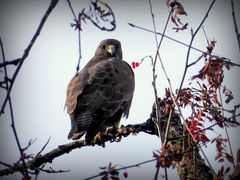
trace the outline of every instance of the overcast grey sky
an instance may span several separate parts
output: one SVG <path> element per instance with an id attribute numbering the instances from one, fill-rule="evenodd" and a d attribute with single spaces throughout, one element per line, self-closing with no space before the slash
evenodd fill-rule
<path id="1" fill-rule="evenodd" d="M 65 99 L 65 91 L 68 82 L 74 74 L 78 56 L 78 46 L 77 31 L 70 27 L 73 17 L 66 1 L 59 1 L 46 23 L 41 33 L 24 64 L 17 78 L 12 91 L 12 98 L 17 130 L 22 146 L 26 146 L 29 140 L 37 138 L 36 142 L 28 149 L 28 153 L 36 154 L 51 136 L 51 141 L 44 152 L 48 152 L 59 145 L 70 142 L 67 137 L 70 127 L 70 121 L 67 113 L 63 110 Z M 81 67 L 83 67 L 93 55 L 98 44 L 102 40 L 108 38 L 115 38 L 121 41 L 122 45 L 124 58 L 127 62 L 138 61 L 146 55 L 154 56 L 156 51 L 155 39 L 153 34 L 130 27 L 127 23 L 132 23 L 152 30 L 152 23 L 149 8 L 148 0 L 131 1 L 103 0 L 110 5 L 116 17 L 117 29 L 112 32 L 105 32 L 98 29 L 89 22 L 83 25 L 83 29 L 81 33 L 82 55 Z M 56 169 L 72 169 L 69 173 L 52 175 L 41 173 L 38 179 L 82 179 L 98 173 L 100 166 L 107 166 L 110 161 L 114 164 L 128 165 L 151 159 L 153 151 L 160 149 L 160 143 L 157 137 L 139 133 L 137 136 L 130 136 L 119 143 L 107 143 L 105 148 L 99 147 L 89 147 L 75 150 L 68 154 L 55 159 L 50 166 Z M 49 0 L 41 1 L 37 0 L 27 1 L 10 0 L 12 1 L 0 1 L 0 35 L 4 44 L 6 59 L 10 60 L 21 57 L 49 4 Z M 240 56 L 238 48 L 231 15 L 230 1 L 224 0 L 217 0 L 204 25 L 208 37 L 217 41 L 214 51 L 216 55 L 228 57 L 235 63 L 240 63 Z M 152 82 L 151 65 L 150 61 L 145 61 L 141 67 L 134 70 L 136 82 L 136 87 L 129 119 L 120 121 L 124 124 L 140 123 L 146 120 L 151 112 L 151 108 L 154 101 Z M 164 39 L 160 52 L 166 69 L 174 89 L 179 87 L 185 63 L 187 48 L 174 42 Z M 166 34 L 188 44 L 191 38 L 190 29 L 196 30 L 211 2 L 210 0 L 197 1 L 181 0 L 188 16 L 181 17 L 183 22 L 189 22 L 189 29 L 185 31 L 176 33 L 172 29 L 173 23 L 169 23 Z M 18 160 L 19 155 L 10 125 L 9 111 L 7 107 L 5 114 L 0 119 L 0 162 L 13 163 Z M 168 15 L 168 9 L 163 0 L 152 0 L 156 23 L 157 31 L 162 32 Z M 229 107 L 239 103 L 239 68 L 234 68 L 232 72 L 226 74 L 224 84 L 228 85 L 235 95 L 235 99 Z M 130 179 L 152 179 L 155 172 L 155 162 L 134 169 L 128 170 Z M 158 71 L 157 85 L 159 97 L 162 97 L 168 84 L 158 63 L 157 67 Z M 202 29 L 193 44 L 204 51 L 207 45 Z M 89 1 L 71 1 L 76 13 L 88 7 Z M 229 129 L 233 139 L 233 147 L 235 151 L 239 146 L 239 142 L 236 138 L 239 134 L 239 130 Z M 201 68 L 202 63 L 190 69 L 187 75 L 185 86 L 189 83 L 188 79 Z M 213 164 L 215 149 L 209 144 L 205 151 Z M 192 50 L 190 61 L 196 60 L 201 54 Z M 236 1 L 236 12 L 240 23 L 240 1 Z M 169 178 L 173 179 L 177 177 L 175 171 L 171 171 Z M 220 132 L 217 128 L 211 137 L 216 136 Z M 20 177 L 15 175 L 6 178 L 10 179 Z M 4 93 L 1 89 L 1 105 Z"/>

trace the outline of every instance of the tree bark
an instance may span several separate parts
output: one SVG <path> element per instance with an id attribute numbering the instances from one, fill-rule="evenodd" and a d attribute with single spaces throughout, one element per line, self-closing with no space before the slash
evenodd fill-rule
<path id="1" fill-rule="evenodd" d="M 165 153 L 165 165 L 171 165 L 176 168 L 178 174 L 181 180 L 187 180 L 193 180 L 191 179 L 198 180 L 206 179 L 213 180 L 213 175 L 210 168 L 208 166 L 205 161 L 201 156 L 197 147 L 197 145 L 193 140 L 191 136 L 184 126 L 181 122 L 180 115 L 173 110 L 170 120 L 169 129 L 167 135 L 167 139 L 165 140 L 166 136 L 167 126 L 168 119 L 171 111 L 166 111 L 166 107 L 163 101 L 159 102 L 161 113 L 161 121 L 159 127 L 161 140 L 162 142 L 166 141 L 164 149 Z M 156 111 L 154 105 L 153 110 L 151 114 L 151 118 L 154 122 Z"/>

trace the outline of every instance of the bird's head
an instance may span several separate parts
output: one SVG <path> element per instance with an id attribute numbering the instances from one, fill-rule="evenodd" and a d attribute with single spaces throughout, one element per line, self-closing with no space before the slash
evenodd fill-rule
<path id="1" fill-rule="evenodd" d="M 105 58 L 106 57 L 117 57 L 121 59 L 122 59 L 122 53 L 121 44 L 118 40 L 114 39 L 106 39 L 102 41 L 101 41 L 95 53 L 95 56 L 100 56 Z"/>

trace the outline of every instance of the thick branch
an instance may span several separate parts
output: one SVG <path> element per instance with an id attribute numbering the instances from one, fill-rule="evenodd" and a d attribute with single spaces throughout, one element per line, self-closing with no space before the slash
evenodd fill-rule
<path id="1" fill-rule="evenodd" d="M 122 126 L 117 134 L 106 133 L 101 135 L 101 141 L 94 142 L 96 143 L 91 145 L 104 145 L 105 142 L 114 142 L 114 141 L 118 142 L 120 141 L 122 137 L 126 137 L 130 135 L 132 133 L 136 134 L 140 132 L 143 132 L 154 135 L 157 135 L 157 129 L 155 129 L 155 127 L 154 123 L 152 123 L 151 119 L 148 119 L 145 123 L 132 125 Z M 42 165 L 46 163 L 52 163 L 53 160 L 58 157 L 62 155 L 70 152 L 75 149 L 81 148 L 89 145 L 86 144 L 85 140 L 81 140 L 79 141 L 75 141 L 67 144 L 61 145 L 49 152 L 43 155 L 39 155 L 32 160 L 29 160 L 26 164 L 26 168 L 29 169 L 35 170 L 39 168 Z M 3 176 L 15 173 L 16 172 L 22 171 L 24 168 L 22 164 L 18 163 L 5 169 L 0 170 L 0 176 Z"/>
<path id="2" fill-rule="evenodd" d="M 181 179 L 213 179 L 212 173 L 210 169 L 206 164 L 204 160 L 201 156 L 197 144 L 200 142 L 194 142 L 192 137 L 186 129 L 184 124 L 181 123 L 180 115 L 173 110 L 167 113 L 166 112 L 166 105 L 167 105 L 166 101 L 159 99 L 159 103 L 162 116 L 161 118 L 161 122 L 159 126 L 160 127 L 161 135 L 162 140 L 165 139 L 165 146 L 161 148 L 164 156 L 163 157 L 161 153 L 157 161 L 157 166 L 166 166 L 168 167 L 172 165 L 176 168 L 178 174 Z M 153 105 L 153 110 L 151 115 L 152 119 L 156 118 L 155 115 L 155 108 Z M 166 131 L 168 131 L 168 135 L 166 140 L 165 137 Z M 168 118 L 170 113 L 172 114 L 169 122 Z M 165 162 L 161 162 L 163 158 Z"/>
<path id="3" fill-rule="evenodd" d="M 171 164 L 175 166 L 181 178 L 186 179 L 192 177 L 212 179 L 212 175 L 209 168 L 201 157 L 195 144 L 191 139 L 191 143 L 188 143 L 190 137 L 192 136 L 186 134 L 187 132 L 183 127 L 179 115 L 174 112 L 171 119 L 171 123 L 168 137 L 166 147 L 171 147 L 171 152 L 169 152 L 169 158 L 167 155 L 165 159 L 170 159 Z M 41 166 L 47 163 L 51 163 L 56 158 L 70 152 L 75 149 L 81 148 L 87 146 L 99 145 L 104 146 L 106 142 L 119 142 L 122 137 L 126 137 L 132 134 L 137 134 L 143 132 L 152 135 L 158 135 L 158 131 L 155 123 L 156 119 L 156 109 L 154 104 L 153 109 L 149 119 L 145 122 L 141 124 L 129 125 L 125 126 L 121 126 L 118 132 L 116 133 L 110 129 L 108 132 L 101 134 L 101 140 L 98 140 L 93 144 L 88 145 L 84 140 L 76 141 L 67 144 L 61 145 L 49 152 L 43 155 L 38 154 L 35 158 L 26 162 L 26 168 L 37 171 Z M 15 164 L 4 169 L 0 170 L 0 176 L 3 176 L 15 173 L 21 171 L 24 167 L 20 162 Z M 169 114 L 164 114 L 164 112 L 161 112 L 160 125 L 161 137 L 164 138 L 165 133 L 168 120 Z M 195 158 L 189 158 L 189 155 L 185 154 L 188 152 L 195 154 Z M 160 103 L 159 101 L 160 109 L 162 109 L 163 105 L 161 101 Z M 178 147 L 178 151 L 176 151 L 176 147 Z"/>

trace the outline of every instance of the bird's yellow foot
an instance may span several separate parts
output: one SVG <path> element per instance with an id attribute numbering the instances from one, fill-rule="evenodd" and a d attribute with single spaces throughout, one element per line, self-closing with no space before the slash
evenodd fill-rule
<path id="1" fill-rule="evenodd" d="M 123 133 L 121 128 L 110 128 L 112 129 L 108 129 L 107 134 L 107 135 L 112 136 L 112 141 L 120 142 L 122 137 L 122 133 Z"/>
<path id="2" fill-rule="evenodd" d="M 101 140 L 101 132 L 98 132 L 93 139 L 93 143 L 100 142 Z"/>
<path id="3" fill-rule="evenodd" d="M 89 146 L 90 145 L 96 145 L 94 144 L 100 145 L 104 147 L 105 147 L 105 143 L 103 139 L 102 140 L 103 133 L 99 131 L 93 138 L 88 138 L 90 137 L 86 138 L 86 141 Z"/>

